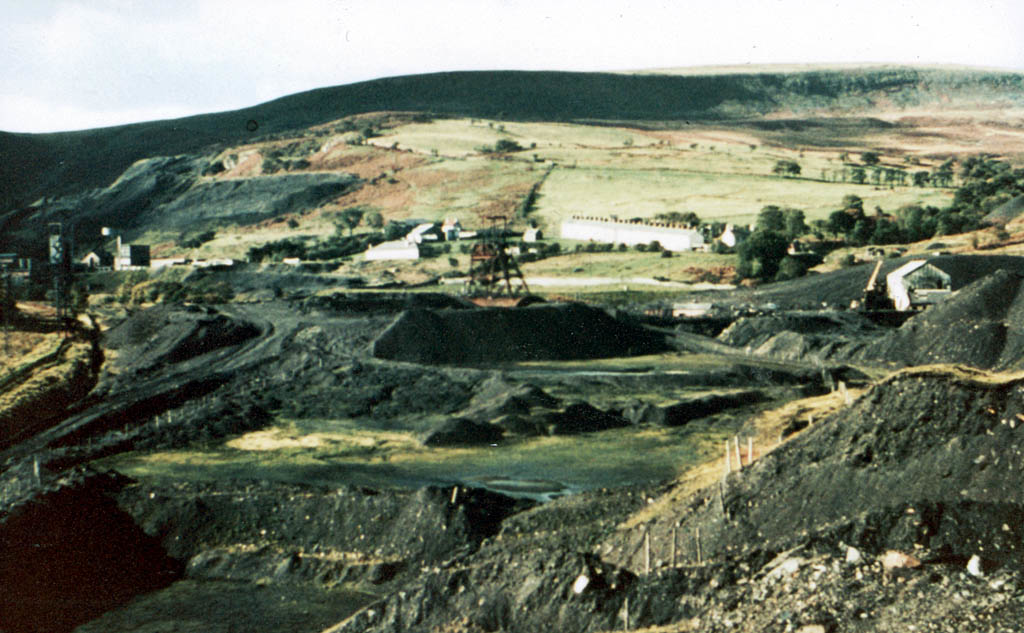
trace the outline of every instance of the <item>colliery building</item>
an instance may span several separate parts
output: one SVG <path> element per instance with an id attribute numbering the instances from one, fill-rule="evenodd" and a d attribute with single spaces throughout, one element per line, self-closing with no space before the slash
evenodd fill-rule
<path id="1" fill-rule="evenodd" d="M 705 240 L 699 231 L 682 225 L 596 218 L 581 216 L 574 216 L 561 224 L 561 238 L 568 239 L 628 245 L 647 244 L 657 241 L 665 250 L 679 252 L 704 248 Z"/>

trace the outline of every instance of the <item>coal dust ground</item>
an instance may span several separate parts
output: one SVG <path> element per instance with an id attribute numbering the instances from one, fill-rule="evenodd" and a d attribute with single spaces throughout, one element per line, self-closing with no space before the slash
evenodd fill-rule
<path id="1" fill-rule="evenodd" d="M 1020 376 L 987 371 L 1019 366 L 1014 326 L 1019 278 L 998 272 L 896 328 L 879 326 L 850 313 L 785 311 L 737 319 L 716 339 L 669 328 L 647 328 L 584 305 L 542 306 L 494 313 L 443 295 L 325 292 L 320 282 L 262 294 L 250 273 L 246 302 L 209 306 L 160 305 L 109 316 L 103 336 L 91 338 L 100 359 L 91 391 L 69 405 L 57 422 L 0 451 L 0 578 L 9 590 L 0 601 L 0 628 L 6 631 L 467 631 L 608 630 L 723 631 L 1020 630 L 1024 585 L 1024 501 L 1018 495 L 1024 414 Z M 736 436 L 757 441 L 756 459 L 723 478 L 722 445 Z M 941 352 L 944 365 L 889 371 L 922 361 L 911 353 L 925 338 Z M 956 347 L 964 332 L 992 330 L 1002 323 L 1003 332 Z"/>

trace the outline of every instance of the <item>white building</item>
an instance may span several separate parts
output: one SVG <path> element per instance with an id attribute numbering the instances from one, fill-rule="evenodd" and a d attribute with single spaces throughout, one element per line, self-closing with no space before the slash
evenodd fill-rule
<path id="1" fill-rule="evenodd" d="M 417 260 L 419 257 L 419 246 L 414 242 L 403 240 L 384 242 L 370 248 L 364 253 L 364 259 L 368 261 L 393 260 Z"/>
<path id="2" fill-rule="evenodd" d="M 440 241 L 442 237 L 441 231 L 432 223 L 424 223 L 418 225 L 406 236 L 405 240 L 419 244 L 425 241 Z"/>
<path id="3" fill-rule="evenodd" d="M 665 250 L 678 252 L 698 249 L 704 246 L 704 237 L 696 230 L 679 225 L 663 223 L 647 223 L 574 216 L 570 219 L 563 221 L 561 228 L 561 237 L 567 239 L 629 245 L 646 244 L 657 240 Z"/>

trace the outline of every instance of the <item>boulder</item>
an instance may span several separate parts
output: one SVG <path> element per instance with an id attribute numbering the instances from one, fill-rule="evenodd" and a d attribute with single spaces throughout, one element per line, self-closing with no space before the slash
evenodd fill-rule
<path id="1" fill-rule="evenodd" d="M 568 435 L 589 432 L 599 431 L 628 426 L 629 422 L 624 417 L 600 410 L 587 403 L 578 403 L 567 406 L 562 412 L 553 412 L 546 415 L 544 419 L 551 435 Z"/>
<path id="2" fill-rule="evenodd" d="M 481 423 L 465 418 L 451 418 L 442 423 L 422 436 L 421 441 L 424 446 L 433 446 L 482 445 L 496 442 L 502 438 L 503 432 L 500 428 L 490 424 Z"/>

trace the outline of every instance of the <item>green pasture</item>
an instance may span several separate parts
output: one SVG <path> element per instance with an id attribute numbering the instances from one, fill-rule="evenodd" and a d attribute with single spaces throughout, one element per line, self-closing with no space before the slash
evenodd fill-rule
<path id="1" fill-rule="evenodd" d="M 774 176 L 687 172 L 675 170 L 644 170 L 628 168 L 578 168 L 574 169 L 556 169 L 546 181 L 534 213 L 552 228 L 573 215 L 628 218 L 637 217 L 647 218 L 672 211 L 697 213 L 702 220 L 744 224 L 752 223 L 763 206 L 774 205 L 804 209 L 808 221 L 825 218 L 838 207 L 843 195 L 852 194 L 860 196 L 869 212 L 877 206 L 888 211 L 913 203 L 947 206 L 953 194 L 947 190 L 900 187 L 892 189 L 846 183 L 834 183 Z"/>
<path id="2" fill-rule="evenodd" d="M 574 252 L 520 265 L 525 276 L 556 276 L 573 274 L 583 277 L 607 277 L 621 279 L 637 277 L 663 277 L 671 281 L 690 282 L 694 281 L 686 269 L 693 267 L 704 269 L 717 266 L 735 266 L 737 262 L 736 256 L 698 252 L 673 253 L 671 258 L 662 257 L 660 253 L 638 252 L 632 249 L 623 252 L 616 251 L 601 253 Z"/>
<path id="3" fill-rule="evenodd" d="M 522 123 L 461 118 L 457 119 L 440 119 L 427 123 L 413 123 L 392 129 L 386 134 L 370 140 L 377 146 L 389 146 L 397 142 L 399 148 L 425 153 L 437 152 L 441 156 L 464 156 L 477 153 L 479 147 L 492 146 L 501 138 L 513 140 L 526 148 L 525 156 L 553 149 L 587 147 L 607 148 L 622 147 L 628 144 L 641 145 L 657 142 L 656 138 L 637 129 L 555 123 Z"/>

